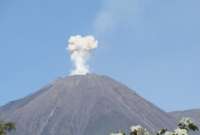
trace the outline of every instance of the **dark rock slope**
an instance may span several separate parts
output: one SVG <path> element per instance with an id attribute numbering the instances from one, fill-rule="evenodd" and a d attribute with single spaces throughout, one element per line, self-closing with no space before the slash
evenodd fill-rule
<path id="1" fill-rule="evenodd" d="M 122 84 L 108 77 L 90 74 L 83 76 L 74 76 L 62 78 L 57 80 L 40 90 L 36 93 L 22 99 L 10 103 L 0 108 L 0 119 L 16 122 L 17 128 L 16 132 L 12 135 L 109 135 L 109 133 L 121 129 L 126 129 L 132 125 L 140 124 L 152 131 L 154 131 L 164 127 L 169 128 L 173 128 L 175 125 L 175 121 L 171 116 L 143 98 Z"/>

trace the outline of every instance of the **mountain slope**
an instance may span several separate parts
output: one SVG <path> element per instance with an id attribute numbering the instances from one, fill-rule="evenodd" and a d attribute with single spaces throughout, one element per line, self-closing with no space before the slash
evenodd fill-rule
<path id="1" fill-rule="evenodd" d="M 0 119 L 2 119 L 16 122 L 17 128 L 15 135 L 81 135 L 107 135 L 111 132 L 121 129 L 126 129 L 132 125 L 139 124 L 147 128 L 152 132 L 164 127 L 171 128 L 175 127 L 175 120 L 169 115 L 141 97 L 133 91 L 116 81 L 108 77 L 90 74 L 85 76 L 72 76 L 59 79 L 42 89 L 36 93 L 22 99 L 10 103 L 0 108 Z"/>

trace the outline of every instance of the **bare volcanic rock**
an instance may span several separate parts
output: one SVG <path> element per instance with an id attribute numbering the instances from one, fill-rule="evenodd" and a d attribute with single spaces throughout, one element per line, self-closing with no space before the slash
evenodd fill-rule
<path id="1" fill-rule="evenodd" d="M 147 128 L 152 132 L 164 127 L 171 129 L 175 127 L 175 120 L 171 116 L 143 98 L 122 84 L 108 77 L 91 74 L 83 76 L 72 76 L 58 79 L 35 93 L 22 99 L 10 103 L 0 108 L 0 119 L 16 122 L 17 130 L 11 135 L 109 135 L 110 132 L 117 131 L 120 129 L 126 129 L 132 125 L 136 125 L 139 124 Z"/>

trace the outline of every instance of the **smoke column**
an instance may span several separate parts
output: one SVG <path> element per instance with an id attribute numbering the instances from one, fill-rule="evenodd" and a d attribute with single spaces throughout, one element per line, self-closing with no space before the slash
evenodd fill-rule
<path id="1" fill-rule="evenodd" d="M 90 56 L 92 50 L 98 47 L 98 41 L 92 36 L 86 36 L 84 37 L 80 35 L 76 35 L 78 36 L 71 36 L 69 39 L 68 44 L 68 48 L 67 48 L 70 52 L 70 57 L 72 61 L 74 64 L 75 69 L 72 70 L 71 75 L 84 75 L 90 72 L 89 69 L 89 64 L 88 66 L 87 62 Z"/>

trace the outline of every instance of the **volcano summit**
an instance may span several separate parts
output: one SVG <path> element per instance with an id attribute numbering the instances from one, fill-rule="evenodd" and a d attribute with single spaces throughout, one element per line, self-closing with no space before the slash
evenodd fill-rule
<path id="1" fill-rule="evenodd" d="M 139 124 L 147 128 L 152 132 L 164 127 L 170 129 L 176 126 L 173 118 L 165 112 L 160 109 L 140 96 L 135 92 L 122 84 L 106 76 L 101 76 L 93 74 L 88 74 L 83 76 L 79 75 L 71 76 L 58 79 L 35 93 L 22 99 L 10 103 L 0 108 L 0 119 L 16 122 L 17 130 L 11 135 L 109 135 L 109 133 L 122 129 L 126 129 L 133 125 Z"/>

